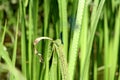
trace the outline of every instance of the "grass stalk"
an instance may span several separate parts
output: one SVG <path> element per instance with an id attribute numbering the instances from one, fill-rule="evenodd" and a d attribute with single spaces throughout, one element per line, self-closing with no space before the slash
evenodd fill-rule
<path id="1" fill-rule="evenodd" d="M 74 78 L 74 74 L 76 62 L 78 47 L 79 39 L 81 28 L 82 21 L 83 11 L 84 13 L 85 0 L 79 0 L 78 2 L 77 15 L 75 24 L 74 28 L 75 26 L 73 37 L 72 46 L 70 51 L 69 60 L 69 66 L 68 67 L 70 80 L 73 80 Z M 82 3 L 82 4 L 81 5 L 81 3 Z"/>
<path id="2" fill-rule="evenodd" d="M 7 51 L 5 50 L 3 45 L 1 43 L 0 46 L 0 52 L 1 50 L 0 56 L 4 59 L 6 64 L 7 64 L 8 67 L 7 68 L 10 72 L 11 73 L 13 74 L 16 80 L 22 80 L 20 79 L 25 80 L 26 80 L 20 72 L 16 70 L 14 66 L 12 65 L 12 61 L 10 59 Z"/>
<path id="3" fill-rule="evenodd" d="M 17 41 L 18 37 L 18 26 L 19 20 L 17 20 L 16 31 L 15 40 L 13 52 L 12 59 L 12 63 L 14 67 L 16 62 L 17 49 L 17 43 L 18 39 Z M 14 78 L 11 74 L 11 80 L 15 79 Z"/>
<path id="4" fill-rule="evenodd" d="M 50 8 L 50 4 L 51 0 L 44 0 L 44 16 L 45 14 L 44 21 L 44 27 L 43 28 L 44 32 L 44 36 L 48 36 L 47 30 L 48 31 L 49 30 L 48 25 L 49 27 L 48 23 L 49 25 L 49 18 Z M 47 41 L 45 42 L 43 43 L 45 43 L 44 50 L 44 57 L 45 61 L 43 67 L 44 68 L 45 65 L 45 69 L 42 70 L 44 70 L 44 78 L 43 76 L 44 80 L 48 80 L 49 76 L 48 77 L 49 73 L 49 63 L 47 58 L 48 54 L 48 46 L 49 42 Z"/>
<path id="5" fill-rule="evenodd" d="M 82 26 L 81 30 L 80 41 L 80 52 L 79 56 L 80 60 L 80 78 L 82 73 L 82 72 L 85 61 L 85 57 L 87 54 L 87 41 L 88 27 L 88 6 L 87 3 L 85 6 L 85 10 L 83 16 Z M 85 74 L 84 79 L 85 80 L 89 79 L 88 78 L 88 74 L 89 73 Z"/>
<path id="6" fill-rule="evenodd" d="M 32 4 L 34 5 L 32 8 L 32 12 L 31 12 L 33 20 L 33 26 L 34 26 L 33 30 L 34 34 L 33 32 L 34 37 L 33 38 L 34 40 L 37 36 L 38 30 L 37 31 L 38 27 L 38 24 L 37 26 L 38 22 L 38 5 L 39 1 L 38 0 L 34 0 Z M 39 72 L 40 68 L 39 70 L 40 67 L 39 60 L 36 55 L 33 54 L 33 66 L 32 71 L 33 69 L 32 73 L 33 71 L 33 79 L 31 80 L 38 80 L 39 78 L 40 73 Z"/>
<path id="7" fill-rule="evenodd" d="M 120 28 L 120 23 L 119 25 L 120 17 L 120 6 L 119 8 L 117 16 L 116 14 L 115 25 L 115 35 L 113 39 L 113 49 L 111 54 L 110 55 L 110 80 L 114 80 L 115 78 L 115 76 L 114 76 L 116 72 L 117 62 L 118 57 L 117 59 L 118 53 L 119 44 L 119 40 L 120 30 L 119 32 Z M 114 58 L 116 59 L 112 60 L 114 56 Z M 113 53 L 115 54 L 112 54 Z"/>
<path id="8" fill-rule="evenodd" d="M 68 29 L 67 16 L 67 1 L 65 0 L 58 0 L 59 11 L 60 25 L 61 28 L 63 33 L 63 39 L 64 49 L 64 53 L 67 60 L 68 47 Z"/>
<path id="9" fill-rule="evenodd" d="M 88 40 L 88 48 L 87 53 L 88 53 L 85 58 L 85 60 L 86 60 L 84 64 L 84 68 L 82 72 L 83 74 L 81 76 L 81 80 L 85 80 L 84 79 L 85 72 L 86 74 L 88 69 L 89 71 L 88 67 L 89 69 L 88 65 L 89 67 L 90 61 L 89 62 L 90 58 L 92 47 L 94 37 L 97 26 L 98 21 L 100 17 L 101 12 L 104 4 L 105 0 L 101 0 L 99 6 L 98 5 L 98 10 L 96 12 L 95 19 L 93 19 L 93 22 L 91 24 L 91 29 L 92 27 L 91 31 L 90 36 Z"/>
<path id="10" fill-rule="evenodd" d="M 108 80 L 109 76 L 109 64 L 108 66 L 109 61 L 108 63 L 109 57 L 108 51 L 109 43 L 108 45 L 109 40 L 108 31 L 108 25 L 107 21 L 108 23 L 107 18 L 106 8 L 105 7 L 104 16 L 104 49 L 105 47 L 104 54 L 104 63 L 105 67 L 104 76 L 104 80 Z"/>
<path id="11" fill-rule="evenodd" d="M 1 44 L 5 43 L 4 42 L 5 35 L 6 31 L 6 24 L 8 23 L 5 23 L 5 24 L 2 37 Z"/>
<path id="12" fill-rule="evenodd" d="M 95 80 L 99 79 L 104 80 L 120 80 L 120 66 L 119 61 L 120 56 L 119 52 L 120 42 L 120 1 L 118 0 L 60 0 L 4 0 L 0 0 L 0 34 L 0 49 L 0 79 L 7 78 L 11 80 L 75 80 L 91 80 L 91 79 Z M 6 27 L 6 23 L 7 25 L 9 27 Z M 33 42 L 34 38 L 36 40 Z M 19 69 L 17 71 L 16 67 Z M 2 25 L 5 23 L 5 26 Z M 20 14 L 17 16 L 15 15 Z M 6 22 L 7 19 L 7 24 Z"/>
<path id="13" fill-rule="evenodd" d="M 27 53 L 26 46 L 27 48 L 26 44 L 27 46 L 26 41 L 26 34 L 25 30 L 26 32 L 25 23 L 25 8 L 23 4 L 23 1 L 21 0 L 19 0 L 19 5 L 20 17 L 21 31 L 22 35 L 21 33 L 21 55 L 22 59 L 21 60 L 21 64 L 22 72 L 25 77 L 27 77 L 27 72 L 26 72 L 27 70 L 26 67 L 27 69 L 26 64 L 26 51 Z"/>

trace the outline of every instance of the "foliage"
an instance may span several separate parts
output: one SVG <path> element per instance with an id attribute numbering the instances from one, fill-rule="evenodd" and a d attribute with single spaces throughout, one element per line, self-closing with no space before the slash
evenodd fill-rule
<path id="1" fill-rule="evenodd" d="M 120 22 L 120 0 L 0 0 L 0 58 L 0 79 L 11 80 L 68 80 L 120 80 Z M 3 75 L 5 72 L 5 78 Z"/>

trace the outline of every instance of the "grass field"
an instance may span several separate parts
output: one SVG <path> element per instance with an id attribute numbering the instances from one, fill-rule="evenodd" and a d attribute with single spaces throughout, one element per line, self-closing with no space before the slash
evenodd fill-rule
<path id="1" fill-rule="evenodd" d="M 0 0 L 0 80 L 120 80 L 120 0 Z"/>

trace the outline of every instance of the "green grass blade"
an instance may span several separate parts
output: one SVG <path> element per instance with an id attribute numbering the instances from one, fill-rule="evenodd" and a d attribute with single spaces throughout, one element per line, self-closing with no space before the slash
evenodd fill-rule
<path id="1" fill-rule="evenodd" d="M 52 62 L 49 74 L 50 78 L 50 80 L 58 80 L 57 77 L 58 77 L 57 74 L 58 74 L 57 71 L 57 63 L 58 65 L 57 61 L 58 63 L 57 59 L 57 55 L 56 54 L 58 53 L 54 52 L 53 51 L 53 55 Z"/>
<path id="2" fill-rule="evenodd" d="M 0 49 L 1 53 L 0 51 L 0 56 L 3 58 L 6 63 L 8 67 L 7 68 L 14 76 L 16 80 L 22 80 L 20 79 L 25 80 L 26 80 L 21 73 L 18 72 L 13 65 L 11 60 L 10 60 L 8 52 L 4 49 L 4 47 L 0 42 Z"/>
<path id="3" fill-rule="evenodd" d="M 75 26 L 73 37 L 72 46 L 70 51 L 69 62 L 69 66 L 68 67 L 70 80 L 73 80 L 74 78 L 74 72 L 76 63 L 77 55 L 79 40 L 80 33 L 82 21 L 83 11 L 84 13 L 85 0 L 79 0 L 78 3 L 77 13 L 76 22 L 74 28 Z M 81 5 L 81 3 L 82 3 L 82 4 Z"/>
<path id="4" fill-rule="evenodd" d="M 98 8 L 99 0 L 94 0 L 94 2 L 89 3 L 92 15 L 91 13 L 91 28 L 95 27 L 93 26 L 92 25 L 93 21 L 94 22 L 96 15 L 95 17 L 97 9 Z M 93 8 L 93 9 L 92 10 L 92 8 Z"/>
<path id="5" fill-rule="evenodd" d="M 29 79 L 32 80 L 33 75 L 32 74 L 32 64 L 33 56 L 32 58 L 33 54 L 32 44 L 33 40 L 33 31 L 34 27 L 33 18 L 32 14 L 33 15 L 32 13 L 34 11 L 32 9 L 34 5 L 33 2 L 33 0 L 30 0 L 29 3 L 29 23 L 28 36 L 28 54 L 29 58 L 28 56 L 29 64 Z"/>
<path id="6" fill-rule="evenodd" d="M 80 39 L 80 55 L 79 53 L 80 61 L 80 76 L 81 76 L 83 68 L 85 61 L 85 57 L 87 54 L 86 55 L 87 51 L 87 41 L 88 27 L 88 5 L 85 5 L 85 11 L 84 12 L 82 25 Z M 89 79 L 88 78 L 88 74 L 89 73 L 85 74 L 84 79 L 85 80 Z"/>
<path id="7" fill-rule="evenodd" d="M 13 52 L 12 61 L 13 65 L 15 66 L 16 59 L 17 49 L 17 45 L 18 33 L 18 26 L 19 20 L 17 20 L 16 31 L 15 39 Z"/>
<path id="8" fill-rule="evenodd" d="M 68 25 L 67 20 L 67 1 L 65 0 L 58 0 L 59 10 L 60 23 L 60 27 L 61 27 L 63 32 L 63 36 L 64 50 L 65 52 L 64 53 L 66 58 L 67 58 L 68 46 L 68 27 L 67 23 Z"/>
<path id="9" fill-rule="evenodd" d="M 38 29 L 37 31 L 38 27 L 38 8 L 39 0 L 34 0 L 32 4 L 34 4 L 34 6 L 32 7 L 32 11 L 31 15 L 32 13 L 33 23 L 33 27 L 34 25 L 33 29 L 34 33 L 32 34 L 34 35 L 33 38 L 35 39 L 37 37 Z M 32 68 L 33 72 L 32 70 L 33 79 L 31 80 L 38 80 L 39 78 L 40 73 L 39 75 L 40 72 L 39 71 L 40 69 L 39 70 L 40 66 L 40 65 L 38 57 L 35 55 L 33 55 L 33 70 Z"/>
<path id="10" fill-rule="evenodd" d="M 94 80 L 97 80 L 97 61 L 95 59 L 94 64 Z"/>
<path id="11" fill-rule="evenodd" d="M 16 60 L 17 49 L 17 45 L 18 33 L 18 25 L 19 21 L 17 20 L 16 30 L 15 39 L 13 52 L 12 58 L 12 62 L 13 66 L 15 66 Z M 11 76 L 10 80 L 13 80 L 14 78 L 11 74 L 10 78 Z M 19 18 L 18 17 L 18 19 L 19 19 Z"/>
<path id="12" fill-rule="evenodd" d="M 44 0 L 44 36 L 47 36 L 47 32 L 48 28 L 49 24 L 48 26 L 49 16 L 50 8 L 50 4 L 51 0 Z"/>
<path id="13" fill-rule="evenodd" d="M 3 29 L 2 39 L 0 40 L 0 44 L 3 44 L 4 42 L 5 35 L 6 31 L 6 24 L 5 22 L 4 31 Z M 0 62 L 1 60 L 1 55 L 0 57 Z"/>
<path id="14" fill-rule="evenodd" d="M 104 63 L 105 67 L 104 76 L 104 80 L 108 80 L 109 76 L 109 70 L 108 72 L 109 66 L 108 68 L 109 65 L 109 61 L 108 63 L 109 58 L 108 49 L 109 45 L 108 42 L 109 42 L 108 29 L 107 16 L 106 8 L 105 6 L 104 17 Z"/>
<path id="15" fill-rule="evenodd" d="M 21 34 L 22 32 L 21 37 L 21 55 L 22 59 L 21 60 L 21 64 L 22 72 L 25 77 L 28 77 L 26 76 L 27 74 L 26 70 L 27 72 L 26 67 L 26 51 L 27 53 L 26 48 L 26 34 L 25 30 L 26 32 L 25 25 L 25 9 L 23 3 L 23 1 L 21 0 L 19 0 L 19 9 L 20 13 L 19 11 L 20 15 L 20 22 L 21 26 L 20 24 L 21 28 Z"/>
<path id="16" fill-rule="evenodd" d="M 87 71 L 89 67 L 88 67 L 90 63 L 89 59 L 90 61 L 90 58 L 92 47 L 94 37 L 97 26 L 98 21 L 100 17 L 101 12 L 104 4 L 105 0 L 101 0 L 99 5 L 98 8 L 97 12 L 96 13 L 95 18 L 91 24 L 91 29 L 92 27 L 90 35 L 88 36 L 90 36 L 88 40 L 88 49 L 87 54 L 85 59 L 86 61 L 84 64 L 84 68 L 82 72 L 81 79 L 82 80 L 84 80 L 84 76 L 86 72 L 87 74 Z"/>
<path id="17" fill-rule="evenodd" d="M 117 16 L 116 14 L 115 25 L 115 34 L 113 42 L 113 47 L 112 48 L 113 50 L 111 51 L 115 54 L 109 54 L 111 55 L 110 58 L 110 80 L 114 80 L 115 76 L 114 76 L 116 71 L 117 63 L 118 56 L 117 58 L 118 54 L 118 52 L 119 48 L 118 50 L 119 46 L 119 40 L 120 30 L 119 32 L 120 28 L 120 22 L 119 24 L 120 18 L 120 6 L 119 9 Z M 114 58 L 114 59 L 113 60 L 113 58 Z"/>
<path id="18" fill-rule="evenodd" d="M 44 36 L 48 36 L 47 30 L 48 31 L 49 30 L 48 25 L 49 27 L 49 18 L 50 8 L 50 4 L 51 0 L 44 0 L 44 27 L 43 28 L 44 32 Z M 43 80 L 48 80 L 49 78 L 48 74 L 49 76 L 49 63 L 47 59 L 48 53 L 48 48 L 49 42 L 47 41 L 45 42 L 43 43 L 45 43 L 44 50 L 44 54 L 43 54 L 45 61 L 44 59 L 45 62 L 43 66 L 44 67 L 45 65 L 45 69 L 43 69 L 44 71 L 44 75 L 42 77 L 45 79 Z"/>
<path id="19" fill-rule="evenodd" d="M 6 31 L 6 24 L 5 22 L 4 31 L 3 32 L 1 44 L 5 43 L 4 42 L 5 35 Z"/>
<path id="20" fill-rule="evenodd" d="M 47 40 L 45 47 L 46 45 L 45 49 L 44 62 L 45 60 L 44 64 L 45 62 L 45 69 L 44 80 L 49 80 L 49 57 L 48 59 L 50 45 L 49 46 L 50 42 L 48 41 Z"/>

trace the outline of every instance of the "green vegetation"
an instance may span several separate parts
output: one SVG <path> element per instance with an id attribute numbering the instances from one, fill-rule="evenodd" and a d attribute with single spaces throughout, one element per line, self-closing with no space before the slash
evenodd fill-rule
<path id="1" fill-rule="evenodd" d="M 120 0 L 0 0 L 0 58 L 0 80 L 120 80 Z"/>

